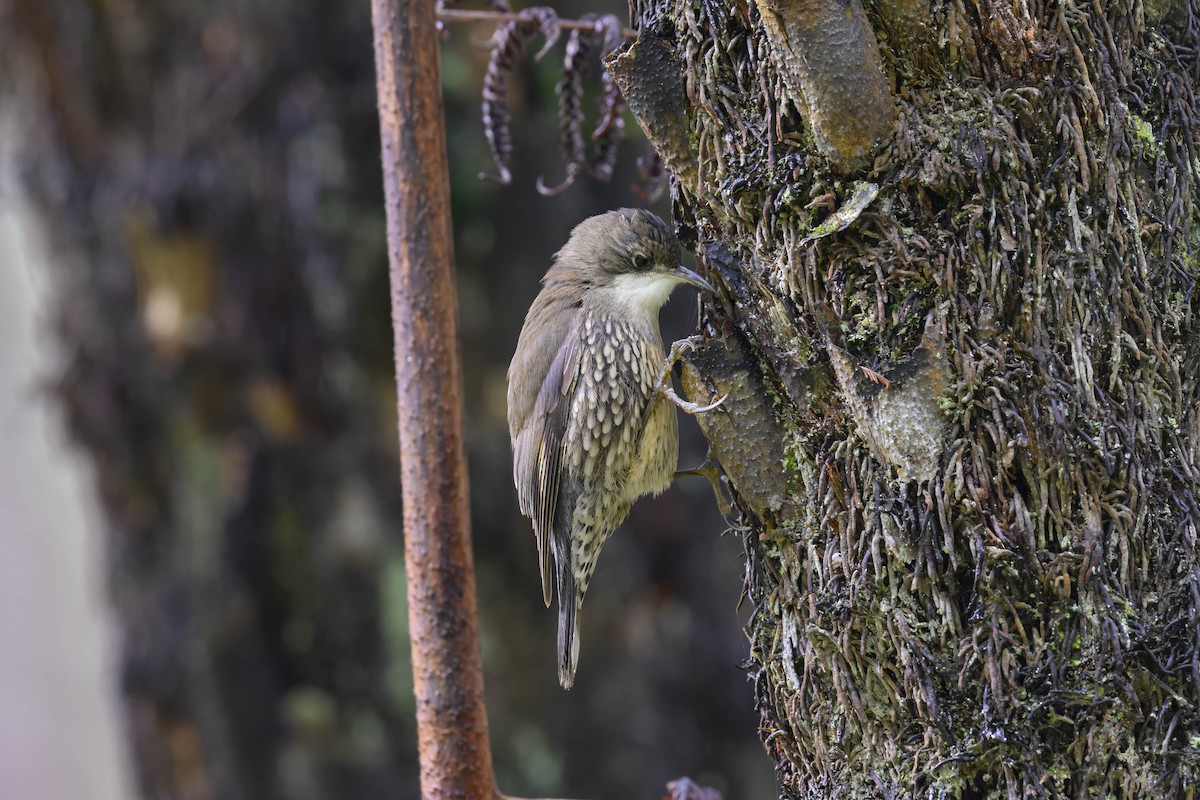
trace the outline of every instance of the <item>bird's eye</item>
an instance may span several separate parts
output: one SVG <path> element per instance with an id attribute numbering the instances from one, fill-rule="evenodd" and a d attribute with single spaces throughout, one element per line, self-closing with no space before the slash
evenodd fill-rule
<path id="1" fill-rule="evenodd" d="M 639 253 L 634 255 L 632 261 L 636 269 L 643 270 L 649 266 L 649 258 L 645 254 Z"/>

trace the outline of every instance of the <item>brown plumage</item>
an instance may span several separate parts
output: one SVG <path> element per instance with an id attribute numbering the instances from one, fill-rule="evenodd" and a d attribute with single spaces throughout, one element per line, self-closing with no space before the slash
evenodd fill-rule
<path id="1" fill-rule="evenodd" d="M 543 600 L 549 606 L 553 589 L 559 601 L 559 681 L 566 689 L 572 685 L 578 656 L 577 616 L 603 543 L 625 518 L 633 502 L 642 495 L 662 493 L 669 485 L 676 465 L 678 444 L 676 411 L 657 391 L 657 381 L 665 361 L 657 314 L 674 287 L 684 282 L 711 291 L 704 279 L 679 265 L 679 244 L 669 227 L 655 215 L 644 210 L 621 209 L 584 220 L 574 230 L 543 279 L 544 286 L 528 312 L 508 373 L 508 418 L 514 453 L 514 476 L 522 513 L 532 519 L 542 576 Z"/>

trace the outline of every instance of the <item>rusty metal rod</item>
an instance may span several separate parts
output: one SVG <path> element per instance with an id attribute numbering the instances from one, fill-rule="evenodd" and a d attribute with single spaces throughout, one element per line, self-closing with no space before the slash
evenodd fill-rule
<path id="1" fill-rule="evenodd" d="M 434 0 L 372 0 L 393 320 L 408 603 L 419 744 L 421 795 L 426 799 L 493 800 L 497 795 L 489 745 L 476 610 L 476 593 L 468 514 L 468 486 L 463 438 L 461 372 L 447 158 Z"/>

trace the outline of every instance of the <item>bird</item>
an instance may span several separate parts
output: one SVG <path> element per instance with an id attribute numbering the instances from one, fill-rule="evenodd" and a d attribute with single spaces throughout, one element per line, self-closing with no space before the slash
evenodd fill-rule
<path id="1" fill-rule="evenodd" d="M 513 471 L 521 512 L 531 519 L 537 548 L 544 602 L 549 608 L 553 590 L 558 600 L 558 678 L 564 689 L 572 687 L 578 662 L 580 609 L 603 544 L 625 519 L 633 503 L 643 495 L 660 495 L 672 482 L 678 454 L 678 427 L 673 401 L 693 411 L 709 410 L 679 400 L 669 386 L 669 372 L 658 322 L 659 311 L 677 285 L 689 284 L 708 293 L 714 290 L 705 279 L 680 264 L 680 245 L 670 226 L 647 210 L 623 208 L 588 218 L 576 226 L 544 275 L 542 288 L 527 313 L 507 375 L 508 422 L 514 455 Z"/>

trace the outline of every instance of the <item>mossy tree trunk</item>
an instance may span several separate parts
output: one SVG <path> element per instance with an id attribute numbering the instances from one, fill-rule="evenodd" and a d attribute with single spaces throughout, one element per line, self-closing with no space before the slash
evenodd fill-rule
<path id="1" fill-rule="evenodd" d="M 721 409 L 700 417 L 746 543 L 753 669 L 762 735 L 788 797 L 1191 797 L 1200 778 L 1200 462 L 1197 189 L 1199 5 L 1193 0 L 1172 3 L 982 0 L 716 3 L 703 0 L 643 0 L 635 9 L 640 37 L 608 62 L 635 113 L 672 170 L 676 210 L 720 296 L 705 307 L 702 335 L 683 365 L 684 386 L 694 400 L 729 395 Z"/>

